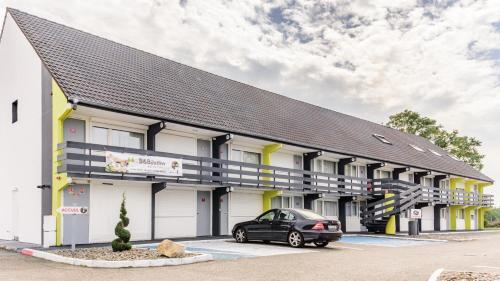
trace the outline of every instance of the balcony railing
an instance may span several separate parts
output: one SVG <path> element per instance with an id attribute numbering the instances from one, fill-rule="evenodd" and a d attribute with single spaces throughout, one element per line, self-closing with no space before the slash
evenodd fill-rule
<path id="1" fill-rule="evenodd" d="M 279 167 L 266 165 L 262 165 L 204 157 L 193 156 L 112 146 L 69 141 L 57 146 L 62 152 L 58 159 L 61 163 L 57 171 L 61 173 L 66 172 L 70 177 L 79 178 L 93 178 L 161 182 L 169 182 L 187 184 L 197 184 L 223 186 L 235 186 L 268 189 L 281 189 L 323 193 L 334 193 L 341 196 L 367 196 L 374 193 L 369 189 L 370 184 L 368 179 Z M 106 161 L 105 152 L 137 154 L 144 156 L 155 156 L 182 159 L 183 176 L 173 177 L 151 174 L 107 172 L 105 168 Z"/>
<path id="2" fill-rule="evenodd" d="M 405 181 L 389 179 L 380 179 L 376 180 L 373 180 L 373 186 L 374 190 L 380 190 L 389 192 L 393 192 L 397 194 L 401 193 L 415 186 L 419 186 L 418 191 L 421 195 L 416 200 L 417 203 L 428 203 L 452 205 L 475 206 L 493 206 L 493 195 L 483 194 L 476 192 L 469 192 L 458 189 L 453 190 L 419 185 Z"/>

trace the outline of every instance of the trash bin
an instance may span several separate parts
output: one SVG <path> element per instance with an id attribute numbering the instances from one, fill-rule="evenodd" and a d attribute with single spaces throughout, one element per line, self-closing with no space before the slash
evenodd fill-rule
<path id="1" fill-rule="evenodd" d="M 408 233 L 410 236 L 419 235 L 418 222 L 419 221 L 413 220 L 412 220 L 408 222 Z"/>

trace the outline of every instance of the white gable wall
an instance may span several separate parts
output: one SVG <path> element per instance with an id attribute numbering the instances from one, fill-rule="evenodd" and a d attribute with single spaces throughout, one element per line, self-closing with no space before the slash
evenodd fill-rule
<path id="1" fill-rule="evenodd" d="M 2 176 L 2 184 L 0 188 L 0 239 L 13 239 L 16 235 L 21 242 L 41 243 L 41 191 L 36 187 L 42 184 L 41 177 L 41 77 L 42 63 L 27 40 L 10 15 L 7 15 L 0 44 L 0 130 L 2 137 L 0 141 L 0 154 L 4 160 L 0 162 L 0 176 Z M 14 100 L 18 100 L 18 122 L 12 124 L 11 107 Z"/>

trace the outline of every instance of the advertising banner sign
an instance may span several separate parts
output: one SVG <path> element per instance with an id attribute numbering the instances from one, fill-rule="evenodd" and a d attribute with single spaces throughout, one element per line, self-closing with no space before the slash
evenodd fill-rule
<path id="1" fill-rule="evenodd" d="M 64 215 L 80 215 L 87 214 L 88 212 L 88 207 L 72 206 L 62 206 L 64 207 L 60 207 L 57 211 L 60 213 Z"/>
<path id="2" fill-rule="evenodd" d="M 151 156 L 126 153 L 121 153 L 106 151 L 106 163 L 105 170 L 106 172 L 125 173 L 147 174 L 177 177 L 182 176 L 182 159 L 178 159 L 165 157 Z"/>

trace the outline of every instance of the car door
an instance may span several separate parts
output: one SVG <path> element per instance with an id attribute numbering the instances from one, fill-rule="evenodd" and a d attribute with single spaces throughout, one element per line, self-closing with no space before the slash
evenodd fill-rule
<path id="1" fill-rule="evenodd" d="M 275 220 L 272 225 L 272 228 L 273 236 L 272 240 L 277 241 L 287 241 L 288 235 L 288 234 L 292 228 L 294 223 L 296 220 L 296 218 L 292 211 L 286 210 L 280 210 Z"/>
<path id="2" fill-rule="evenodd" d="M 272 240 L 272 229 L 271 231 L 273 221 L 274 221 L 278 211 L 273 209 L 263 214 L 256 219 L 255 222 L 247 226 L 247 235 L 249 240 Z"/>

